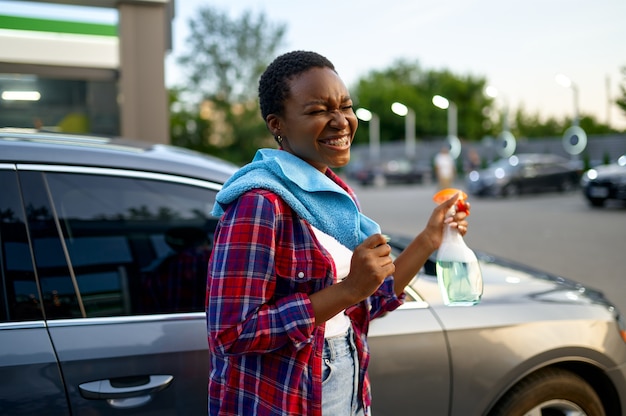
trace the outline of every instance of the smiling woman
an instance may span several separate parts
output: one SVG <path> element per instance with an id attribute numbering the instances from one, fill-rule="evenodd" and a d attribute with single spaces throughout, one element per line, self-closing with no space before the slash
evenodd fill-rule
<path id="1" fill-rule="evenodd" d="M 279 56 L 266 69 L 259 81 L 259 102 L 266 125 L 281 149 L 259 149 L 252 162 L 243 167 L 228 180 L 217 196 L 213 215 L 221 217 L 216 230 L 207 283 L 207 325 L 212 371 L 209 381 L 209 414 L 214 415 L 225 413 L 258 415 L 303 414 L 317 416 L 324 414 L 359 416 L 368 415 L 371 399 L 369 384 L 367 334 L 370 321 L 398 308 L 403 302 L 405 288 L 435 249 L 441 244 L 445 213 L 456 201 L 456 196 L 446 200 L 433 211 L 426 227 L 397 258 L 391 257 L 391 248 L 377 223 L 362 214 L 354 191 L 333 172 L 332 168 L 345 166 L 350 159 L 350 149 L 358 123 L 347 88 L 328 59 L 314 52 L 295 51 Z M 466 213 L 459 213 L 445 221 L 464 234 L 466 230 Z"/>

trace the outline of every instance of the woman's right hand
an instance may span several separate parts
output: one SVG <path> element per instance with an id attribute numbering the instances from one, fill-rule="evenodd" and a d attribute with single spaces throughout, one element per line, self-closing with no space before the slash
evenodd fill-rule
<path id="1" fill-rule="evenodd" d="M 350 273 L 341 283 L 348 286 L 355 299 L 355 303 L 357 303 L 373 294 L 383 282 L 386 277 L 394 274 L 395 268 L 391 255 L 391 248 L 387 243 L 387 239 L 381 234 L 374 234 L 368 238 L 355 249 L 352 256 Z"/>

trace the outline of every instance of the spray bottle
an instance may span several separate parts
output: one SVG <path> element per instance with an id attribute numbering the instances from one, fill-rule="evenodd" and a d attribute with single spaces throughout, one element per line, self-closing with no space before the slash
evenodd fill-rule
<path id="1" fill-rule="evenodd" d="M 458 229 L 445 224 L 443 239 L 436 256 L 436 271 L 439 285 L 445 305 L 452 306 L 471 306 L 479 303 L 483 292 L 483 283 L 481 270 L 475 254 L 466 244 Z M 447 188 L 434 195 L 433 200 L 439 204 L 459 193 L 459 197 L 456 204 L 446 213 L 446 217 L 453 216 L 458 208 L 462 210 L 465 206 L 464 202 L 468 195 L 457 189 Z"/>

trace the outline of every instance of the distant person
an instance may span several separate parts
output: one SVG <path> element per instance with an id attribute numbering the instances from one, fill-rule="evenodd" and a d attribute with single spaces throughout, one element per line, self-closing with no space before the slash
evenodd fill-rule
<path id="1" fill-rule="evenodd" d="M 478 153 L 475 149 L 470 149 L 468 155 L 466 165 L 466 172 L 469 172 L 480 169 L 480 157 Z"/>
<path id="2" fill-rule="evenodd" d="M 442 189 L 451 187 L 454 180 L 455 172 L 455 165 L 454 160 L 450 154 L 448 146 L 443 146 L 440 151 L 435 157 L 435 162 L 434 160 L 436 174 L 439 188 Z"/>

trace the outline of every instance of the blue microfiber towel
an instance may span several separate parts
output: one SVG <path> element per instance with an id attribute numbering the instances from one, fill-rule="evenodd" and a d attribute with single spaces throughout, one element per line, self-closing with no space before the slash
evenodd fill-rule
<path id="1" fill-rule="evenodd" d="M 247 191 L 254 189 L 266 189 L 277 194 L 301 217 L 320 230 L 336 239 L 341 243 L 352 250 L 370 235 L 381 232 L 378 224 L 360 212 L 356 203 L 346 191 L 324 174 L 305 161 L 286 151 L 271 149 L 259 149 L 251 163 L 244 166 L 228 179 L 216 197 L 217 203 L 211 213 L 215 216 L 222 216 L 225 207 Z"/>

